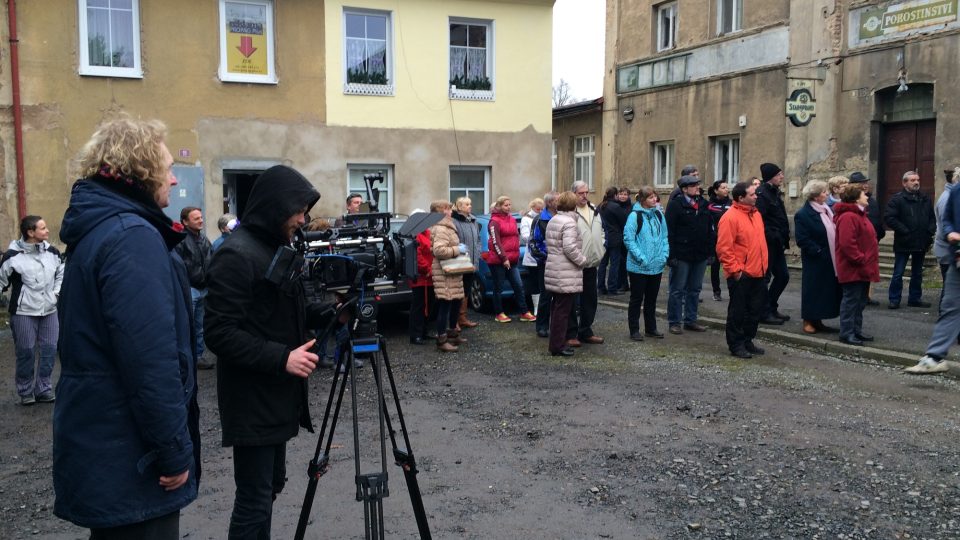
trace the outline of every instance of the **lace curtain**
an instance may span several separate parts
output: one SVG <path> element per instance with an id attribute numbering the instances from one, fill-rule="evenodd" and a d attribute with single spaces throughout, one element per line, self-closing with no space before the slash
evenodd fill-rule
<path id="1" fill-rule="evenodd" d="M 451 46 L 450 51 L 450 78 L 453 79 L 459 77 L 464 80 L 476 80 L 486 77 L 486 49 L 480 49 L 456 46 Z"/>
<path id="2" fill-rule="evenodd" d="M 383 41 L 352 38 L 347 38 L 347 44 L 346 55 L 347 69 L 358 72 L 365 72 L 369 74 L 386 74 L 386 43 Z"/>

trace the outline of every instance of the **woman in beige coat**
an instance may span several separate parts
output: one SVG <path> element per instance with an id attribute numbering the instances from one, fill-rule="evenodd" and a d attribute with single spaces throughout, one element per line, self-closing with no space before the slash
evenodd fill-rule
<path id="1" fill-rule="evenodd" d="M 456 326 L 460 303 L 464 297 L 463 276 L 459 274 L 448 274 L 443 271 L 440 261 L 453 258 L 461 254 L 467 253 L 467 247 L 460 242 L 455 225 L 452 219 L 452 204 L 448 201 L 436 201 L 431 204 L 430 211 L 445 214 L 444 218 L 430 229 L 432 250 L 434 257 L 431 273 L 436 301 L 435 307 L 436 311 L 437 349 L 442 352 L 456 352 L 459 345 L 465 343 L 466 339 L 460 337 Z"/>
<path id="2" fill-rule="evenodd" d="M 566 345 L 566 334 L 568 321 L 576 295 L 583 290 L 583 266 L 587 260 L 582 252 L 582 241 L 577 225 L 576 209 L 578 196 L 568 191 L 559 195 L 557 205 L 557 214 L 550 220 L 545 233 L 545 240 L 547 251 L 544 279 L 545 288 L 551 292 L 550 331 L 549 332 L 549 350 L 553 356 L 573 356 L 574 350 Z"/>

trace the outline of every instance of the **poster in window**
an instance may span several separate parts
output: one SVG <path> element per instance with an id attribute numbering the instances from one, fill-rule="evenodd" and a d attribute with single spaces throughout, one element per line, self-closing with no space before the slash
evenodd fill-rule
<path id="1" fill-rule="evenodd" d="M 231 74 L 244 75 L 268 75 L 267 38 L 268 40 L 267 6 L 263 4 L 254 4 L 235 2 L 225 2 L 226 23 L 227 72 Z"/>

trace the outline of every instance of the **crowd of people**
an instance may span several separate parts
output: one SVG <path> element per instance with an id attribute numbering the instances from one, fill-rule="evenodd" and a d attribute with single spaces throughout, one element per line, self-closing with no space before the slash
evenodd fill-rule
<path id="1" fill-rule="evenodd" d="M 196 369 L 215 365 L 223 446 L 232 448 L 235 491 L 229 538 L 269 538 L 273 502 L 285 486 L 286 443 L 303 428 L 312 431 L 307 382 L 325 355 L 308 329 L 345 325 L 334 304 L 309 302 L 290 245 L 320 195 L 305 177 L 287 165 L 269 168 L 254 183 L 240 224 L 235 215 L 223 215 L 217 223 L 221 236 L 211 243 L 203 233 L 203 212 L 194 206 L 183 209 L 177 224 L 163 214 L 175 179 L 163 123 L 121 117 L 101 124 L 80 154 L 78 175 L 60 231 L 68 262 L 49 241 L 49 229 L 41 216 L 25 216 L 0 265 L 0 287 L 10 290 L 10 314 L 16 353 L 16 387 L 21 405 L 55 402 L 53 420 L 54 514 L 91 530 L 91 538 L 178 538 L 180 510 L 196 498 L 201 472 Z M 668 270 L 667 332 L 674 334 L 706 330 L 698 321 L 701 287 L 708 268 L 714 301 L 723 299 L 721 269 L 728 294 L 726 341 L 731 354 L 742 359 L 765 353 L 755 342 L 759 324 L 782 324 L 791 318 L 780 311 L 779 299 L 789 279 L 785 257 L 791 236 L 782 194 L 783 171 L 765 162 L 760 176 L 730 186 L 724 179 L 711 184 L 705 198 L 696 166 L 687 166 L 664 206 L 654 187 L 626 188 L 609 188 L 598 207 L 590 203 L 587 183 L 576 182 L 564 193 L 549 192 L 529 203 L 518 225 L 509 196 L 497 198 L 486 221 L 487 246 L 470 198 L 432 202 L 435 224 L 418 235 L 409 327 L 410 343 L 418 345 L 434 338 L 438 352 L 457 353 L 468 343 L 463 331 L 479 324 L 469 318 L 465 300 L 483 260 L 492 272 L 494 323 L 530 322 L 553 356 L 574 356 L 578 347 L 605 343 L 593 330 L 599 295 L 629 294 L 627 328 L 631 341 L 665 337 L 657 325 L 656 307 L 664 271 Z M 922 298 L 922 257 L 932 245 L 944 280 L 939 317 L 926 353 L 908 373 L 946 372 L 945 356 L 960 334 L 960 196 L 958 167 L 935 205 L 920 191 L 920 176 L 912 170 L 902 175 L 902 191 L 889 199 L 882 224 L 865 174 L 808 181 L 802 191 L 806 204 L 795 214 L 793 236 L 802 256 L 801 328 L 809 334 L 833 331 L 823 321 L 839 318 L 839 340 L 854 346 L 874 340 L 864 329 L 863 313 L 879 275 L 879 241 L 886 226 L 893 231 L 895 260 L 887 308 L 900 309 L 906 263 L 912 264 L 907 306 L 930 307 Z M 349 223 L 362 198 L 351 193 L 341 224 Z M 509 315 L 503 296 L 504 281 L 511 286 L 517 315 Z M 55 394 L 51 378 L 59 342 L 61 371 Z M 520 266 L 532 276 L 524 289 Z"/>

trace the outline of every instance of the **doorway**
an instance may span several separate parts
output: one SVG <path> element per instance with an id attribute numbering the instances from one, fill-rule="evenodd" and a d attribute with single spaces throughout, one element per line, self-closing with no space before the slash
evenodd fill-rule
<path id="1" fill-rule="evenodd" d="M 223 213 L 234 213 L 242 223 L 244 210 L 255 180 L 264 170 L 242 169 L 244 170 L 232 169 L 223 169 Z"/>
<path id="2" fill-rule="evenodd" d="M 879 93 L 879 105 L 881 113 L 880 145 L 877 194 L 882 208 L 891 197 L 902 190 L 902 175 L 908 171 L 915 171 L 920 175 L 922 192 L 934 201 L 936 188 L 936 178 L 934 170 L 936 122 L 933 106 L 934 88 L 929 84 L 913 84 L 906 92 L 898 92 L 893 87 Z"/>

